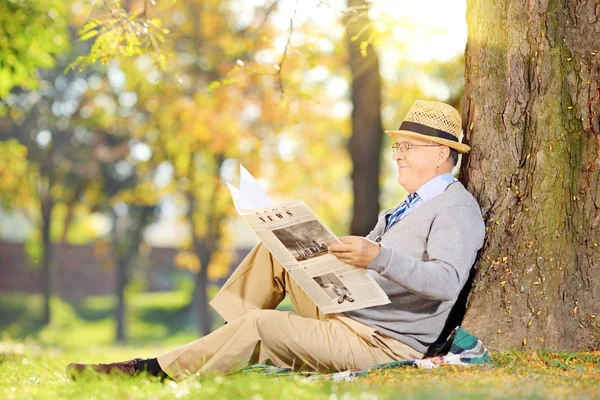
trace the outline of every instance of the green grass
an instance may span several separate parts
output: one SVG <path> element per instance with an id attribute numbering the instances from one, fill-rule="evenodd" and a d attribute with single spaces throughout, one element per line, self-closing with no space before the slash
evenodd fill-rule
<path id="1" fill-rule="evenodd" d="M 312 382 L 297 376 L 269 377 L 236 374 L 212 378 L 192 379 L 179 383 L 136 378 L 100 379 L 72 382 L 64 375 L 65 367 L 70 361 L 104 362 L 139 357 L 151 357 L 196 338 L 196 334 L 186 321 L 181 311 L 188 299 L 184 293 L 132 294 L 128 321 L 132 340 L 128 346 L 112 345 L 114 327 L 111 311 L 114 304 L 110 298 L 90 298 L 83 302 L 71 304 L 56 300 L 53 304 L 55 320 L 52 326 L 42 329 L 36 321 L 41 300 L 35 296 L 0 296 L 0 399 L 29 399 L 74 398 L 117 399 L 232 398 L 265 399 L 269 398 L 364 399 L 387 398 L 426 399 L 430 398 L 461 399 L 520 398 L 524 399 L 587 398 L 600 398 L 600 353 L 579 354 L 544 350 L 533 353 L 512 351 L 493 354 L 493 362 L 489 365 L 467 368 L 446 367 L 435 370 L 420 370 L 412 368 L 381 371 L 351 382 Z"/>
<path id="2" fill-rule="evenodd" d="M 269 398 L 370 399 L 400 398 L 415 399 L 439 398 L 460 399 L 520 398 L 526 399 L 563 398 L 598 398 L 600 394 L 600 370 L 598 366 L 600 354 L 574 355 L 561 355 L 545 352 L 529 354 L 511 352 L 496 354 L 493 365 L 465 368 L 446 367 L 435 370 L 419 370 L 411 368 L 375 373 L 352 382 L 311 382 L 297 376 L 267 377 L 236 374 L 214 378 L 192 379 L 177 384 L 173 382 L 162 383 L 154 379 L 140 378 L 96 379 L 73 383 L 65 377 L 64 366 L 72 360 L 107 361 L 156 354 L 157 347 L 138 347 L 95 346 L 74 350 L 61 349 L 51 346 L 42 346 L 32 341 L 21 343 L 4 341 L 0 347 L 0 398 L 7 399 L 91 398 L 100 399 L 120 399 L 225 398 L 265 399 Z M 565 368 L 550 365 L 550 361 L 565 362 L 569 358 Z"/>

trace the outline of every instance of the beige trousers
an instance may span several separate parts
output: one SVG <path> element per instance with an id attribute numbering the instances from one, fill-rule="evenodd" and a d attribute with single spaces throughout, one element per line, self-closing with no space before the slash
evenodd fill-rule
<path id="1" fill-rule="evenodd" d="M 173 379 L 181 380 L 191 375 L 204 375 L 233 372 L 256 363 L 267 364 L 289 368 L 316 371 L 340 371 L 355 368 L 364 368 L 395 360 L 423 358 L 422 354 L 412 348 L 342 314 L 323 314 L 281 265 L 261 243 L 254 248 L 238 267 L 210 304 L 228 323 L 206 336 L 158 357 L 161 368 Z M 274 310 L 284 297 L 288 291 L 296 313 Z"/>

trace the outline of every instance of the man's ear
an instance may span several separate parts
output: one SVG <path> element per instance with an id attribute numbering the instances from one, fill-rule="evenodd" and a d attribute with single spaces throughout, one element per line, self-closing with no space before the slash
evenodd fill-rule
<path id="1" fill-rule="evenodd" d="M 447 161 L 449 160 L 450 156 L 450 148 L 447 146 L 440 146 L 439 148 L 438 155 L 438 159 L 437 166 L 440 167 Z"/>

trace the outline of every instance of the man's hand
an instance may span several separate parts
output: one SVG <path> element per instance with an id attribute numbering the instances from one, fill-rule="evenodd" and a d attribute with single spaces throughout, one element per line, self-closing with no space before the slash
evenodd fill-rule
<path id="1" fill-rule="evenodd" d="M 367 268 L 371 262 L 379 252 L 380 246 L 376 243 L 363 237 L 355 236 L 343 236 L 345 237 L 340 237 L 341 243 L 337 243 L 331 244 L 328 248 L 329 253 L 333 255 L 341 261 L 348 264 L 361 268 Z"/>

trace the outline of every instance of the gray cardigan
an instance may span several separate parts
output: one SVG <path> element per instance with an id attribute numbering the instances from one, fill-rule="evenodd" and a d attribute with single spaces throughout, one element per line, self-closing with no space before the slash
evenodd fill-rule
<path id="1" fill-rule="evenodd" d="M 374 328 L 380 332 L 408 345 L 421 353 L 426 353 L 429 346 L 437 340 L 445 324 L 451 309 L 468 277 L 478 251 L 482 247 L 485 234 L 485 228 L 480 209 L 476 201 L 460 182 L 453 182 L 445 191 L 422 204 L 384 233 L 386 218 L 393 209 L 386 210 L 381 214 L 377 224 L 367 238 L 381 243 L 381 250 L 367 268 L 391 300 L 390 304 L 346 312 L 349 317 Z"/>

